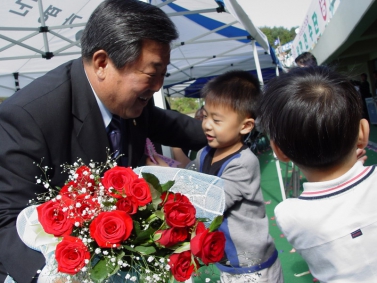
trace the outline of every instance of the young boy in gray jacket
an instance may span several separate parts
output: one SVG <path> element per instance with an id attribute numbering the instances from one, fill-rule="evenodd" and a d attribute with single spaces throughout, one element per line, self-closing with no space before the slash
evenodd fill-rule
<path id="1" fill-rule="evenodd" d="M 203 173 L 219 176 L 224 180 L 225 198 L 225 209 L 223 222 L 219 229 L 226 235 L 225 259 L 217 266 L 221 272 L 221 282 L 271 282 L 275 283 L 283 282 L 283 278 L 281 266 L 273 240 L 269 234 L 268 225 L 268 220 L 265 210 L 265 205 L 260 186 L 260 169 L 258 159 L 244 143 L 245 135 L 249 134 L 254 127 L 258 105 L 261 94 L 259 81 L 252 75 L 245 71 L 230 71 L 219 76 L 208 82 L 202 90 L 202 96 L 205 100 L 202 127 L 209 145 L 199 151 L 194 162 L 197 170 Z"/>

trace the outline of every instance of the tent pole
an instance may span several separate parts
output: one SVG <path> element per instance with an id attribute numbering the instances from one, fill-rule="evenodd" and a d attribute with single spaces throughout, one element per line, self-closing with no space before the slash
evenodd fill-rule
<path id="1" fill-rule="evenodd" d="M 42 4 L 42 0 L 38 0 L 38 2 L 40 17 L 41 27 L 45 27 L 45 22 L 43 8 Z M 42 32 L 43 40 L 44 40 L 45 52 L 48 53 L 50 52 L 47 38 L 47 32 Z"/>
<path id="2" fill-rule="evenodd" d="M 279 183 L 282 197 L 283 202 L 286 198 L 286 195 L 285 188 L 282 176 L 281 171 L 280 161 L 277 158 L 275 154 L 276 153 L 273 153 L 275 160 L 276 168 L 278 176 Z M 276 67 L 276 76 L 279 76 L 279 69 L 277 64 Z"/>
<path id="3" fill-rule="evenodd" d="M 279 159 L 277 157 L 273 151 L 273 155 L 275 159 L 275 163 L 278 176 L 279 184 L 281 192 L 282 200 L 283 202 L 286 198 L 285 188 L 281 172 L 281 168 Z"/>
<path id="4" fill-rule="evenodd" d="M 261 69 L 259 61 L 258 53 L 256 45 L 256 40 L 252 40 L 252 44 L 254 56 L 255 63 L 258 77 L 261 86 L 265 85 L 264 84 Z"/>

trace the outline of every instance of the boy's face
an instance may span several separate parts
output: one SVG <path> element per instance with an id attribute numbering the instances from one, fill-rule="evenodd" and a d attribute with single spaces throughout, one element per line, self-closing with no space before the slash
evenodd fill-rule
<path id="1" fill-rule="evenodd" d="M 254 126 L 254 119 L 249 118 L 241 119 L 237 113 L 229 108 L 219 105 L 207 104 L 204 106 L 203 115 L 202 128 L 207 138 L 209 146 L 224 151 L 234 152 L 235 148 L 239 149 L 240 145 L 243 143 L 242 136 L 250 132 Z"/>

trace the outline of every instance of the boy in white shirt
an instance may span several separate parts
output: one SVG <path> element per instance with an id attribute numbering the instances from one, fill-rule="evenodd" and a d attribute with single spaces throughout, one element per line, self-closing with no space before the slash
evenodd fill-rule
<path id="1" fill-rule="evenodd" d="M 377 173 L 374 166 L 363 166 L 363 162 L 357 159 L 356 149 L 364 149 L 368 142 L 369 134 L 369 124 L 362 116 L 362 103 L 359 95 L 348 78 L 324 66 L 320 67 L 297 68 L 269 81 L 262 99 L 260 111 L 260 126 L 270 137 L 272 149 L 280 160 L 286 162 L 292 160 L 304 174 L 309 182 L 303 184 L 304 192 L 297 198 L 291 198 L 284 201 L 275 208 L 275 214 L 278 225 L 288 240 L 296 250 L 306 261 L 312 274 L 321 282 L 336 283 L 367 282 L 377 282 L 377 246 L 375 242 L 377 234 L 377 211 L 375 202 L 377 198 Z"/>

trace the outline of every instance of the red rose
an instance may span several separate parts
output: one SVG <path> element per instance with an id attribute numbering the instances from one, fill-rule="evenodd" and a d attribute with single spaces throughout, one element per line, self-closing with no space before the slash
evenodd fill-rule
<path id="1" fill-rule="evenodd" d="M 190 251 L 184 251 L 186 252 L 172 254 L 169 259 L 169 264 L 171 272 L 176 280 L 180 282 L 184 282 L 190 278 L 193 272 L 197 268 L 199 264 L 197 260 L 192 261 L 192 255 Z"/>
<path id="2" fill-rule="evenodd" d="M 37 207 L 38 219 L 46 233 L 54 235 L 56 237 L 60 237 L 66 235 L 70 235 L 73 228 L 73 224 L 69 221 L 68 216 L 68 211 L 63 212 L 63 207 L 61 207 L 59 202 L 53 201 L 49 201 L 42 204 Z"/>
<path id="3" fill-rule="evenodd" d="M 78 185 L 73 181 L 71 181 L 69 182 L 63 186 L 59 192 L 60 195 L 62 196 L 66 196 L 70 198 L 77 196 L 78 192 L 76 185 Z"/>
<path id="4" fill-rule="evenodd" d="M 163 201 L 165 201 L 165 203 L 170 202 L 182 202 L 191 203 L 189 199 L 184 195 L 180 193 L 164 192 L 163 194 L 162 192 L 161 199 Z"/>
<path id="5" fill-rule="evenodd" d="M 55 253 L 55 257 L 58 263 L 58 271 L 61 272 L 73 275 L 80 271 L 86 264 L 85 261 L 90 259 L 90 253 L 87 248 L 84 244 L 81 239 L 72 236 L 68 236 L 63 238 L 62 242 L 57 245 Z"/>
<path id="6" fill-rule="evenodd" d="M 134 197 L 138 202 L 139 206 L 144 206 L 151 202 L 152 198 L 149 186 L 147 182 L 143 179 L 142 178 L 138 178 L 133 181 L 126 189 L 126 195 Z"/>
<path id="7" fill-rule="evenodd" d="M 104 173 L 104 177 L 103 178 L 102 183 L 107 190 L 108 190 L 108 194 L 116 198 L 120 198 L 125 195 L 127 190 L 132 182 L 139 177 L 133 171 L 130 167 L 125 167 L 115 166 Z"/>
<path id="8" fill-rule="evenodd" d="M 196 221 L 196 210 L 194 206 L 190 203 L 180 202 L 169 202 L 164 205 L 164 207 L 165 219 L 167 224 L 171 227 L 190 227 L 194 225 Z"/>
<path id="9" fill-rule="evenodd" d="M 199 222 L 197 228 L 196 232 L 196 236 L 191 240 L 190 245 L 191 252 L 202 260 L 205 265 L 212 263 L 219 262 L 223 258 L 224 254 L 225 243 L 226 239 L 223 233 L 218 231 L 212 232 L 205 228 L 205 225 L 201 222 Z"/>
<path id="10" fill-rule="evenodd" d="M 70 212 L 70 219 L 73 224 L 77 223 L 81 226 L 83 222 L 91 220 L 96 214 L 100 207 L 100 205 L 97 201 L 93 199 L 94 197 L 88 194 L 81 194 L 76 197 L 77 198 L 72 199 L 71 206 L 73 206 L 73 208 Z"/>
<path id="11" fill-rule="evenodd" d="M 78 184 L 78 186 L 82 188 L 83 187 L 87 188 L 92 191 L 95 184 L 95 180 L 90 177 L 92 174 L 90 168 L 86 166 L 80 166 L 76 171 L 76 176 L 77 176 L 76 180 Z"/>
<path id="12" fill-rule="evenodd" d="M 163 246 L 168 247 L 174 246 L 176 244 L 185 241 L 188 235 L 188 229 L 186 228 L 180 228 L 175 227 L 165 230 L 159 230 L 155 233 L 158 237 L 160 234 L 160 238 L 154 241 L 156 242 Z"/>
<path id="13" fill-rule="evenodd" d="M 119 247 L 120 243 L 126 240 L 130 235 L 133 228 L 133 222 L 131 217 L 126 212 L 118 210 L 113 211 L 105 212 L 100 213 L 92 222 L 89 227 L 90 234 L 95 240 L 99 246 L 104 248 L 115 247 Z"/>
<path id="14" fill-rule="evenodd" d="M 132 215 L 136 213 L 138 208 L 138 202 L 131 196 L 132 197 L 128 196 L 127 197 L 118 199 L 116 203 L 116 206 L 118 210 L 124 211 L 129 214 Z"/>

